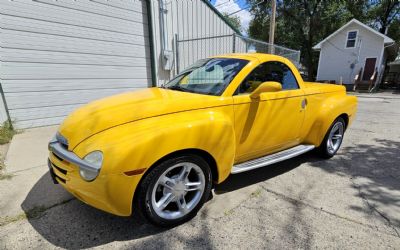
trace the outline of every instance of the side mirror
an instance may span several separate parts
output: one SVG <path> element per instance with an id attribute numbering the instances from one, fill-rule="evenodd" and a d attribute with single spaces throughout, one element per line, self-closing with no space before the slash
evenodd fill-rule
<path id="1" fill-rule="evenodd" d="M 259 98 L 260 95 L 265 92 L 277 92 L 282 90 L 282 86 L 280 83 L 273 81 L 262 82 L 250 95 L 250 98 L 255 99 Z"/>

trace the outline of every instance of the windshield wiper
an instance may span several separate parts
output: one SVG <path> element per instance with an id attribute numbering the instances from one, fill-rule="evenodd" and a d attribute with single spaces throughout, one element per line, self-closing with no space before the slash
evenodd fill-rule
<path id="1" fill-rule="evenodd" d="M 197 91 L 190 89 L 182 87 L 178 85 L 174 85 L 170 87 L 166 87 L 166 89 L 175 90 L 183 92 L 195 93 L 200 94 Z"/>
<path id="2" fill-rule="evenodd" d="M 174 85 L 170 87 L 168 87 L 168 89 L 182 91 L 183 92 L 185 92 L 190 91 L 185 88 L 180 87 L 179 85 Z"/>

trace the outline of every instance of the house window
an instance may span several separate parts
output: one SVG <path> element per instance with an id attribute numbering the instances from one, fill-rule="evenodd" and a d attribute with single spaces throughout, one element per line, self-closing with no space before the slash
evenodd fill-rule
<path id="1" fill-rule="evenodd" d="M 357 32 L 358 31 L 350 31 L 347 33 L 347 37 L 346 48 L 354 48 L 356 44 Z"/>

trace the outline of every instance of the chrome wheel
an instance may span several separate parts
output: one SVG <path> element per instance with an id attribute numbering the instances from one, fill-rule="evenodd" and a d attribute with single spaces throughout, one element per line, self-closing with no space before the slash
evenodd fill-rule
<path id="1" fill-rule="evenodd" d="M 341 122 L 336 122 L 332 128 L 329 134 L 329 136 L 327 140 L 327 149 L 328 153 L 332 155 L 336 153 L 339 148 L 341 144 L 343 139 L 344 129 L 344 124 Z"/>
<path id="2" fill-rule="evenodd" d="M 153 188 L 151 196 L 151 204 L 156 214 L 161 218 L 169 220 L 181 218 L 191 212 L 201 200 L 205 189 L 205 176 L 201 168 L 196 164 L 189 162 L 182 162 L 168 168 L 158 179 Z"/>

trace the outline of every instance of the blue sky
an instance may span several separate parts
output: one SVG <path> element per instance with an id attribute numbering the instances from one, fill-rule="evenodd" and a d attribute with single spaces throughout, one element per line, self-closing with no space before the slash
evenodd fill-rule
<path id="1" fill-rule="evenodd" d="M 241 9 L 248 7 L 246 0 L 212 0 L 211 2 L 220 12 L 225 13 L 232 13 Z M 234 15 L 236 15 L 241 19 L 241 23 L 245 34 L 247 33 L 247 30 L 250 22 L 252 18 L 248 10 L 243 10 Z"/>

